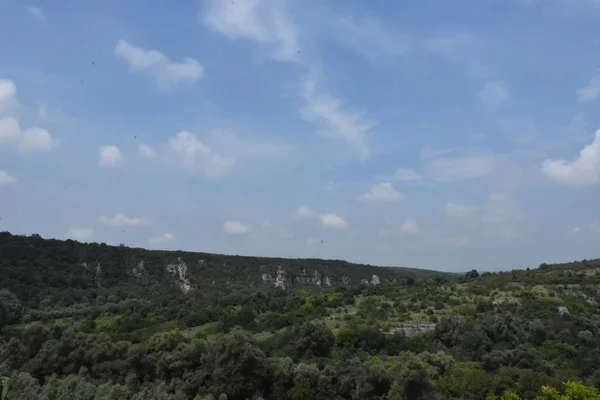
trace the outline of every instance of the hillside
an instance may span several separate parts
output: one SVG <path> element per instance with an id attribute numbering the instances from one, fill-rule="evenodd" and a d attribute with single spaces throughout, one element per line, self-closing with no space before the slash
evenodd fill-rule
<path id="1" fill-rule="evenodd" d="M 20 298 L 35 299 L 42 294 L 67 289 L 86 290 L 92 288 L 136 287 L 136 291 L 143 287 L 149 292 L 160 286 L 164 291 L 176 287 L 183 293 L 215 287 L 228 287 L 232 290 L 275 287 L 283 289 L 309 287 L 329 287 L 404 283 L 409 279 L 420 280 L 424 278 L 449 275 L 440 272 L 407 268 L 383 267 L 356 264 L 336 260 L 271 258 L 235 256 L 176 251 L 157 251 L 94 243 L 86 244 L 68 240 L 43 239 L 37 235 L 18 236 L 3 231 L 0 235 L 0 287 L 10 287 Z"/>
<path id="2" fill-rule="evenodd" d="M 320 260 L 282 260 L 175 252 L 160 252 L 1 234 L 0 252 L 0 375 L 10 378 L 9 399 L 257 400 L 366 400 L 440 400 L 599 399 L 600 377 L 600 260 L 590 260 L 496 273 L 481 273 L 474 270 L 464 275 L 444 275 L 418 270 L 396 270 Z M 331 285 L 300 280 L 303 270 L 318 271 L 333 280 Z M 177 265 L 186 264 L 190 290 L 182 290 L 180 276 L 170 271 Z M 286 291 L 261 274 L 276 274 L 280 266 L 286 273 Z M 380 284 L 360 284 L 371 275 L 379 275 Z M 353 277 L 346 285 L 341 277 Z M 211 272 L 208 266 L 223 268 Z"/>

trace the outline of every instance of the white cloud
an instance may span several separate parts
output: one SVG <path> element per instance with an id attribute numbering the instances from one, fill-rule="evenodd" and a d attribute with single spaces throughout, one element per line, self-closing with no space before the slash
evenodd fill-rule
<path id="1" fill-rule="evenodd" d="M 184 168 L 202 175 L 210 179 L 217 179 L 223 177 L 235 164 L 234 158 L 225 157 L 215 153 L 212 149 L 206 146 L 193 134 L 187 131 L 181 131 L 169 140 L 169 147 L 181 157 L 181 163 Z"/>
<path id="2" fill-rule="evenodd" d="M 15 83 L 11 80 L 7 79 L 0 79 L 0 107 L 8 103 L 13 100 L 16 94 L 17 90 Z"/>
<path id="3" fill-rule="evenodd" d="M 421 235 L 421 230 L 419 225 L 417 221 L 413 219 L 406 219 L 399 228 L 390 230 L 384 230 L 379 233 L 380 236 L 384 238 L 392 238 L 410 236 L 417 236 Z"/>
<path id="4" fill-rule="evenodd" d="M 452 203 L 447 203 L 445 207 L 445 217 L 452 219 L 461 219 L 472 218 L 478 212 L 478 207 Z"/>
<path id="5" fill-rule="evenodd" d="M 23 153 L 31 154 L 33 153 L 46 152 L 52 150 L 55 146 L 55 142 L 51 134 L 45 129 L 37 127 L 33 127 L 26 130 L 23 135 L 19 144 L 18 149 Z"/>
<path id="6" fill-rule="evenodd" d="M 71 228 L 67 233 L 66 237 L 69 239 L 81 241 L 85 241 L 89 239 L 93 236 L 94 232 L 94 230 L 90 228 Z"/>
<path id="7" fill-rule="evenodd" d="M 548 177 L 563 185 L 571 187 L 580 187 L 589 186 L 600 182 L 600 129 L 596 131 L 594 140 L 580 151 L 579 155 L 576 159 L 569 161 L 563 159 L 557 160 L 545 159 L 542 164 L 542 170 Z"/>
<path id="8" fill-rule="evenodd" d="M 175 241 L 176 239 L 175 235 L 171 233 L 164 233 L 164 234 L 156 236 L 153 237 L 148 240 L 152 244 L 165 244 L 170 243 Z"/>
<path id="9" fill-rule="evenodd" d="M 15 182 L 18 180 L 6 172 L 4 170 L 0 169 L 0 185 L 10 184 Z"/>
<path id="10" fill-rule="evenodd" d="M 18 120 L 10 117 L 0 118 L 0 147 L 5 146 L 17 146 L 18 151 L 24 154 L 30 154 L 50 151 L 56 146 L 55 142 L 51 134 L 45 129 L 37 127 L 33 127 L 25 130 L 22 135 Z"/>
<path id="11" fill-rule="evenodd" d="M 400 168 L 395 171 L 395 172 L 392 177 L 392 179 L 396 180 L 405 181 L 412 181 L 419 180 L 423 179 L 423 176 L 419 173 L 413 170 L 409 169 Z"/>
<path id="12" fill-rule="evenodd" d="M 567 235 L 570 236 L 576 236 L 581 232 L 581 228 L 579 227 L 575 227 L 567 231 Z"/>
<path id="13" fill-rule="evenodd" d="M 159 88 L 166 89 L 181 82 L 194 82 L 205 75 L 202 65 L 194 59 L 189 57 L 185 57 L 182 63 L 173 62 L 161 52 L 156 50 L 149 50 L 139 47 L 130 44 L 124 40 L 120 40 L 114 51 L 115 55 L 127 62 L 131 71 L 149 71 L 154 78 Z"/>
<path id="14" fill-rule="evenodd" d="M 410 219 L 405 221 L 401 227 L 402 233 L 409 236 L 415 236 L 420 234 L 421 232 L 420 227 L 416 220 Z"/>
<path id="15" fill-rule="evenodd" d="M 323 227 L 328 228 L 338 229 L 342 229 L 347 228 L 348 224 L 345 220 L 334 213 L 330 213 L 324 214 L 319 215 L 319 218 Z"/>
<path id="16" fill-rule="evenodd" d="M 391 202 L 403 200 L 405 197 L 405 195 L 399 191 L 395 189 L 391 183 L 380 183 L 372 186 L 369 192 L 359 196 L 359 200 L 366 201 L 382 201 Z"/>
<path id="17" fill-rule="evenodd" d="M 250 232 L 250 227 L 246 225 L 239 221 L 226 221 L 223 226 L 224 231 L 229 235 L 244 235 Z"/>
<path id="18" fill-rule="evenodd" d="M 316 215 L 310 207 L 306 206 L 301 206 L 296 210 L 295 214 L 297 218 L 302 219 L 307 219 L 315 217 Z"/>
<path id="19" fill-rule="evenodd" d="M 19 123 L 16 119 L 8 117 L 0 118 L 0 147 L 6 145 L 11 145 L 17 143 L 20 139 L 20 135 L 21 131 L 20 128 Z"/>
<path id="20" fill-rule="evenodd" d="M 594 100 L 600 97 L 600 76 L 596 76 L 590 80 L 586 86 L 582 88 L 577 91 L 577 98 L 579 102 L 589 102 Z"/>
<path id="21" fill-rule="evenodd" d="M 139 153 L 144 157 L 148 158 L 152 158 L 156 156 L 156 153 L 153 148 L 146 144 L 140 144 L 139 147 Z"/>
<path id="22" fill-rule="evenodd" d="M 285 0 L 250 0 L 236 1 L 210 0 L 202 17 L 203 22 L 211 29 L 233 40 L 240 39 L 250 40 L 273 48 L 272 56 L 275 60 L 285 62 L 293 62 L 298 60 L 299 46 L 298 34 L 290 19 Z"/>
<path id="23" fill-rule="evenodd" d="M 304 80 L 303 89 L 303 96 L 306 102 L 305 106 L 300 111 L 301 117 L 307 121 L 320 125 L 319 134 L 341 140 L 356 148 L 359 156 L 363 160 L 368 158 L 370 152 L 366 142 L 366 136 L 371 129 L 375 126 L 374 122 L 365 120 L 361 112 L 345 110 L 343 103 L 340 99 L 318 90 L 314 75 L 310 75 Z"/>
<path id="24" fill-rule="evenodd" d="M 488 82 L 479 92 L 479 98 L 482 103 L 487 106 L 492 107 L 496 107 L 500 105 L 504 102 L 510 99 L 510 95 L 508 91 L 503 84 L 496 82 Z"/>
<path id="25" fill-rule="evenodd" d="M 453 182 L 480 178 L 491 174 L 496 164 L 497 160 L 493 155 L 475 154 L 467 154 L 456 156 L 436 156 L 426 159 L 426 176 L 431 179 L 443 182 Z"/>
<path id="26" fill-rule="evenodd" d="M 123 226 L 140 226 L 148 224 L 148 220 L 141 218 L 129 217 L 122 213 L 118 213 L 113 217 L 109 217 L 103 216 L 100 218 L 100 222 L 109 225 L 118 227 Z"/>
<path id="27" fill-rule="evenodd" d="M 47 18 L 46 17 L 46 16 L 41 8 L 33 5 L 28 5 L 26 6 L 25 7 L 26 11 L 30 13 L 29 14 L 38 19 L 41 21 L 45 22 Z"/>
<path id="28" fill-rule="evenodd" d="M 462 235 L 456 235 L 458 236 L 454 236 L 447 238 L 447 243 L 454 247 L 466 247 L 470 245 L 472 241 L 470 237 Z"/>
<path id="29" fill-rule="evenodd" d="M 105 146 L 101 146 L 99 149 L 99 165 L 102 167 L 116 167 L 120 166 L 122 161 L 123 157 L 120 150 L 117 146 L 113 145 L 109 145 Z"/>

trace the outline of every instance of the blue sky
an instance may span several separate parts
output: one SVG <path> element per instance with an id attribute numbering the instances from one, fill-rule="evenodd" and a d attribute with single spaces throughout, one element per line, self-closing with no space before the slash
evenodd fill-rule
<path id="1" fill-rule="evenodd" d="M 213 0 L 168 2 L 128 1 L 0 1 L 0 231 L 146 247 L 252 255 L 331 258 L 382 265 L 412 266 L 452 271 L 512 269 L 548 262 L 599 257 L 600 236 L 600 83 L 600 2 L 592 0 L 517 0 L 372 2 L 340 0 Z"/>

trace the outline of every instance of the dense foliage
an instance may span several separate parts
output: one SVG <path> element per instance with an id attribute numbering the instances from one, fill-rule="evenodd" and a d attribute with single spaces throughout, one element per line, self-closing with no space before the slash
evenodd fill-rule
<path id="1" fill-rule="evenodd" d="M 10 377 L 9 399 L 265 399 L 504 399 L 599 399 L 595 388 L 600 387 L 600 316 L 598 312 L 600 269 L 598 260 L 496 274 L 471 272 L 459 277 L 431 273 L 386 284 L 295 288 L 253 287 L 249 285 L 211 285 L 184 293 L 168 281 L 136 284 L 128 275 L 120 281 L 117 268 L 107 269 L 99 283 L 83 262 L 96 262 L 128 268 L 126 253 L 137 263 L 142 250 L 2 235 L 0 246 L 0 375 Z M 154 267 L 150 258 L 163 252 L 146 252 L 147 271 Z M 239 257 L 235 269 L 253 269 L 243 264 L 247 258 Z M 290 260 L 289 265 L 309 262 Z M 159 276 L 158 268 L 148 279 Z"/>
<path id="2" fill-rule="evenodd" d="M 20 298 L 27 299 L 28 305 L 37 305 L 43 299 L 65 305 L 79 303 L 84 295 L 89 296 L 90 291 L 101 292 L 101 288 L 111 288 L 112 293 L 118 288 L 128 292 L 136 292 L 138 296 L 152 298 L 154 292 L 180 291 L 183 283 L 194 289 L 207 290 L 225 286 L 232 290 L 240 290 L 273 287 L 278 283 L 284 288 L 323 287 L 335 287 L 343 285 L 357 285 L 363 282 L 372 282 L 375 276 L 382 283 L 399 283 L 448 274 L 432 271 L 407 268 L 386 268 L 356 264 L 336 260 L 290 259 L 234 256 L 176 251 L 156 251 L 95 243 L 87 244 L 69 240 L 63 241 L 42 238 L 38 235 L 26 236 L 13 235 L 7 232 L 0 232 L 0 287 L 8 287 Z"/>

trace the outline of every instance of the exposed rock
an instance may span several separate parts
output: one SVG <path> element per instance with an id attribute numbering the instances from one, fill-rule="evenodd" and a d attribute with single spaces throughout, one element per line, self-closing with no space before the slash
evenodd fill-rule
<path id="1" fill-rule="evenodd" d="M 344 275 L 341 279 L 343 284 L 346 285 L 350 284 L 350 280 L 349 277 Z"/>
<path id="2" fill-rule="evenodd" d="M 570 313 L 567 307 L 563 306 L 559 306 L 558 309 L 559 314 L 562 315 L 566 314 L 570 314 Z"/>
<path id="3" fill-rule="evenodd" d="M 273 279 L 271 275 L 267 273 L 263 273 L 261 277 L 264 284 L 265 283 L 269 283 L 273 281 Z"/>
<path id="4" fill-rule="evenodd" d="M 330 276 L 325 276 L 324 281 L 324 282 L 326 286 L 330 287 L 332 286 L 332 282 L 330 278 L 328 277 Z"/>
<path id="5" fill-rule="evenodd" d="M 102 272 L 101 264 L 98 262 L 95 269 L 95 275 L 96 283 L 98 287 L 101 287 L 100 279 Z"/>
<path id="6" fill-rule="evenodd" d="M 277 274 L 275 280 L 275 287 L 283 289 L 287 288 L 286 287 L 286 274 L 282 267 L 278 266 Z"/>
<path id="7" fill-rule="evenodd" d="M 310 283 L 310 279 L 308 276 L 306 269 L 302 269 L 301 275 L 296 277 L 295 280 L 299 283 L 305 285 Z"/>
<path id="8" fill-rule="evenodd" d="M 378 275 L 372 275 L 371 284 L 372 285 L 379 285 L 380 283 L 380 279 Z"/>
<path id="9" fill-rule="evenodd" d="M 321 277 L 320 273 L 316 270 L 315 269 L 313 280 L 312 278 L 312 283 L 318 286 L 321 286 Z"/>
<path id="10" fill-rule="evenodd" d="M 174 264 L 168 264 L 166 267 L 167 272 L 171 274 L 175 275 L 178 282 L 177 283 L 183 293 L 188 293 L 191 289 L 191 284 L 187 274 L 188 270 L 187 266 L 180 257 L 178 259 L 178 263 Z"/>
<path id="11" fill-rule="evenodd" d="M 147 272 L 145 268 L 145 264 L 144 260 L 141 260 L 136 267 L 135 266 L 132 272 L 138 278 L 144 278 L 146 275 L 147 277 Z"/>
<path id="12" fill-rule="evenodd" d="M 430 331 L 434 331 L 436 324 L 404 324 L 400 326 L 390 328 L 390 333 L 402 332 L 408 337 L 418 336 Z"/>

